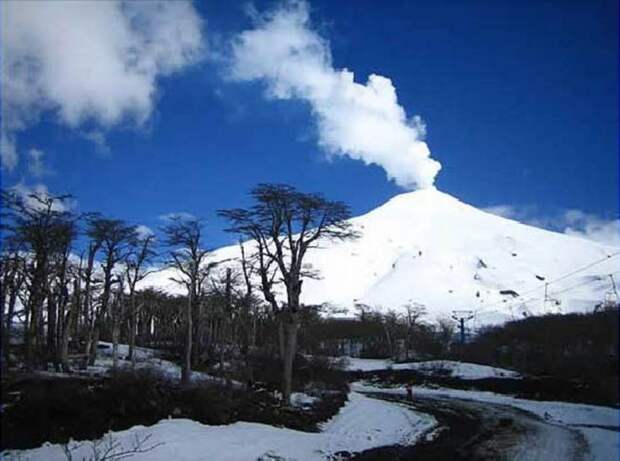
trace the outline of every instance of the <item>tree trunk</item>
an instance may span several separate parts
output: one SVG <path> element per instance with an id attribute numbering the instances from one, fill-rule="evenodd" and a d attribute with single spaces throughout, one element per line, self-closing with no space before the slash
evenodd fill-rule
<path id="1" fill-rule="evenodd" d="M 284 361 L 285 345 L 285 336 L 284 325 L 283 314 L 281 313 L 277 315 L 278 329 L 278 352 L 280 360 Z"/>
<path id="2" fill-rule="evenodd" d="M 200 356 L 202 351 L 201 342 L 202 337 L 201 326 L 202 321 L 201 308 L 201 303 L 195 302 L 194 301 L 192 311 L 192 328 L 193 326 L 192 337 L 193 344 L 192 347 L 192 355 L 191 359 L 193 368 L 198 367 L 200 360 Z"/>
<path id="3" fill-rule="evenodd" d="M 88 357 L 88 365 L 93 366 L 95 363 L 97 355 L 98 343 L 99 343 L 100 331 L 99 323 L 96 319 L 90 340 L 90 349 Z"/>
<path id="4" fill-rule="evenodd" d="M 135 288 L 130 286 L 130 309 L 131 309 L 129 321 L 129 348 L 128 352 L 132 367 L 135 367 L 136 359 L 135 349 L 136 331 L 136 311 Z"/>
<path id="5" fill-rule="evenodd" d="M 30 296 L 27 304 L 29 313 L 29 323 L 25 330 L 26 362 L 26 367 L 32 369 L 36 363 L 40 361 L 40 352 L 43 345 L 43 307 L 45 299 L 45 293 L 47 281 L 47 274 L 46 270 L 47 264 L 47 259 L 38 257 L 31 286 Z"/>
<path id="6" fill-rule="evenodd" d="M 92 284 L 92 276 L 94 269 L 94 265 L 95 257 L 98 246 L 91 245 L 89 248 L 87 268 L 84 274 L 85 279 L 84 302 L 84 325 L 86 329 L 85 346 L 84 352 L 89 363 L 90 361 L 94 329 L 94 313 L 92 307 L 93 303 Z"/>
<path id="7" fill-rule="evenodd" d="M 52 291 L 50 291 L 47 304 L 48 317 L 47 320 L 47 352 L 48 358 L 46 359 L 46 363 L 50 359 L 55 359 L 56 355 L 56 342 L 57 316 L 58 308 L 57 303 Z"/>
<path id="8" fill-rule="evenodd" d="M 36 354 L 35 359 L 39 368 L 40 368 L 47 363 L 41 358 L 46 357 L 45 351 L 46 347 L 45 334 L 45 325 L 44 308 L 43 308 L 46 297 L 45 293 L 38 311 L 37 321 L 36 338 L 35 345 L 36 343 Z"/>
<path id="9" fill-rule="evenodd" d="M 252 317 L 251 322 L 251 328 L 249 344 L 250 351 L 251 353 L 254 349 L 256 345 L 257 329 L 257 322 L 256 315 L 255 313 Z"/>
<path id="10" fill-rule="evenodd" d="M 388 347 L 390 358 L 394 359 L 394 355 L 392 339 L 390 333 L 389 328 L 385 322 L 384 320 L 383 324 L 384 330 L 388 344 Z"/>
<path id="11" fill-rule="evenodd" d="M 64 319 L 59 351 L 59 361 L 64 372 L 69 371 L 69 361 L 68 357 L 69 353 L 69 340 L 71 331 L 76 328 L 81 302 L 81 296 L 79 279 L 75 278 L 74 285 L 73 302 L 69 303 L 67 311 Z"/>
<path id="12" fill-rule="evenodd" d="M 109 285 L 105 284 L 101 302 L 101 303 L 95 315 L 94 328 L 92 337 L 92 341 L 89 358 L 89 365 L 94 365 L 97 357 L 98 349 L 98 345 L 105 316 L 107 312 L 109 301 Z"/>
<path id="13" fill-rule="evenodd" d="M 290 405 L 290 398 L 292 391 L 292 383 L 293 363 L 296 352 L 299 321 L 298 313 L 289 312 L 285 315 L 284 322 L 284 335 L 285 339 L 284 343 L 283 364 L 283 400 L 286 406 Z"/>
<path id="14" fill-rule="evenodd" d="M 87 330 L 85 339 L 84 354 L 86 358 L 87 363 L 90 363 L 91 350 L 92 346 L 92 336 L 94 332 L 89 322 L 85 325 Z"/>
<path id="15" fill-rule="evenodd" d="M 16 270 L 12 269 L 11 271 L 7 271 L 4 275 L 0 289 L 1 293 L 0 297 L 1 301 L 0 312 L 0 321 L 2 332 L 1 344 L 2 350 L 0 356 L 1 364 L 0 369 L 4 371 L 9 361 L 9 350 L 10 342 L 9 338 L 11 331 L 12 315 L 12 309 L 10 303 L 10 298 L 16 290 L 14 284 Z M 5 306 L 8 306 L 7 319 L 4 316 Z M 7 295 L 9 299 L 9 304 L 6 303 Z"/>
<path id="16" fill-rule="evenodd" d="M 182 384 L 186 385 L 190 383 L 191 370 L 192 348 L 192 334 L 193 330 L 192 319 L 193 297 L 194 288 L 192 284 L 188 298 L 186 313 L 186 330 L 185 353 L 184 363 L 182 369 L 182 375 L 181 380 Z"/>
<path id="17" fill-rule="evenodd" d="M 117 369 L 119 357 L 118 356 L 118 347 L 120 332 L 120 322 L 119 320 L 120 314 L 117 307 L 116 312 L 113 312 L 112 319 L 113 326 L 112 327 L 112 349 L 113 369 Z"/>
<path id="18" fill-rule="evenodd" d="M 8 299 L 8 307 L 6 319 L 3 319 L 5 327 L 5 330 L 2 339 L 3 354 L 4 358 L 3 366 L 10 366 L 10 339 L 12 332 L 12 324 L 19 290 L 23 279 L 19 276 L 17 283 L 11 284 Z M 2 310 L 4 311 L 4 306 L 2 306 Z"/>
<path id="19" fill-rule="evenodd" d="M 225 352 L 224 347 L 225 349 L 226 327 L 226 322 L 225 318 L 220 318 L 220 329 L 219 352 L 219 368 L 221 376 L 224 377 L 225 375 L 224 364 Z"/>
<path id="20" fill-rule="evenodd" d="M 26 362 L 25 364 L 27 369 L 32 369 L 34 365 L 35 355 L 35 337 L 37 333 L 37 323 L 38 319 L 37 310 L 37 302 L 32 302 L 28 308 L 29 318 L 24 331 L 24 337 L 26 358 Z"/>

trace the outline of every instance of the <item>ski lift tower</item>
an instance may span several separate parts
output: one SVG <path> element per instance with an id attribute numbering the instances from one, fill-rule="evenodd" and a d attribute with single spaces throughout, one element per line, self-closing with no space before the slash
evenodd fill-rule
<path id="1" fill-rule="evenodd" d="M 473 319 L 476 316 L 472 310 L 453 310 L 452 317 L 459 325 L 460 333 L 460 340 L 461 344 L 465 344 L 465 323 Z"/>

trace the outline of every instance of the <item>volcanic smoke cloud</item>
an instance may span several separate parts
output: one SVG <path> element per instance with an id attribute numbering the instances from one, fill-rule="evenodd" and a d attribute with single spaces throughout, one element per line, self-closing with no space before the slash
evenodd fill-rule
<path id="1" fill-rule="evenodd" d="M 365 86 L 355 82 L 353 72 L 333 68 L 329 43 L 311 28 L 308 5 L 304 2 L 287 2 L 277 10 L 254 16 L 256 27 L 236 35 L 233 44 L 230 78 L 239 81 L 264 81 L 267 85 L 267 96 L 276 99 L 300 99 L 309 102 L 318 124 L 319 144 L 330 154 L 346 156 L 382 167 L 390 178 L 403 187 L 410 189 L 431 187 L 441 167 L 440 163 L 431 158 L 427 144 L 422 140 L 426 130 L 419 116 L 408 119 L 404 110 L 398 103 L 395 89 L 390 79 L 371 73 Z"/>

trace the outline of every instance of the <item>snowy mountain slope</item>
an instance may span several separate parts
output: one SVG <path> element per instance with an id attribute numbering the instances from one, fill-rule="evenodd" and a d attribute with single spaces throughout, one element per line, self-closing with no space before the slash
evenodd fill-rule
<path id="1" fill-rule="evenodd" d="M 349 316 L 355 312 L 354 305 L 359 302 L 380 309 L 400 309 L 409 301 L 425 304 L 429 321 L 449 316 L 453 310 L 472 310 L 477 313 L 474 323 L 483 324 L 494 323 L 531 314 L 591 310 L 611 289 L 610 273 L 620 274 L 620 249 L 605 246 L 586 240 L 537 228 L 481 211 L 435 189 L 431 188 L 398 195 L 369 213 L 352 219 L 353 223 L 362 234 L 361 238 L 348 242 L 325 242 L 322 247 L 308 254 L 307 262 L 320 272 L 321 280 L 305 280 L 302 299 L 306 303 L 328 303 L 348 310 Z M 145 283 L 176 292 L 180 289 L 169 280 L 170 271 L 163 271 L 150 277 Z M 213 252 L 212 259 L 223 260 L 238 257 L 238 248 L 232 245 Z M 547 303 L 544 296 L 545 282 L 549 282 Z M 570 273 L 591 264 L 588 268 L 566 277 Z"/>

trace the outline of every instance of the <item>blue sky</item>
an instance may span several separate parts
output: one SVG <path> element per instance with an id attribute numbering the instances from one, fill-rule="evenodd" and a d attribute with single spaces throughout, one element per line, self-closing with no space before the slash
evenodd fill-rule
<path id="1" fill-rule="evenodd" d="M 562 229 L 566 209 L 579 210 L 584 216 L 605 221 L 618 218 L 618 2 L 592 1 L 432 1 L 428 2 L 314 1 L 309 4 L 310 17 L 303 27 L 322 40 L 331 57 L 327 72 L 348 69 L 363 86 L 371 73 L 389 78 L 407 118 L 418 114 L 427 126 L 424 140 L 434 159 L 443 165 L 434 182 L 438 188 L 480 208 L 503 205 L 502 213 Z M 4 127 L 19 160 L 14 168 L 2 168 L 3 187 L 45 184 L 50 191 L 74 193 L 79 211 L 97 211 L 155 228 L 162 223 L 158 217 L 170 212 L 188 212 L 207 219 L 207 242 L 215 247 L 230 241 L 214 210 L 247 204 L 247 191 L 257 182 L 284 182 L 349 203 L 355 215 L 365 212 L 407 189 L 386 178 L 386 169 L 341 155 L 329 155 L 315 113 L 327 110 L 324 103 L 307 96 L 279 98 L 267 95 L 275 81 L 251 76 L 245 68 L 231 78 L 231 60 L 240 59 L 231 47 L 241 32 L 268 27 L 269 17 L 255 18 L 264 12 L 288 8 L 280 2 L 248 4 L 204 1 L 178 11 L 166 3 L 160 17 L 176 17 L 185 26 L 182 45 L 164 42 L 165 52 L 143 49 L 156 65 L 145 59 L 140 71 L 140 96 L 134 104 L 130 91 L 120 94 L 105 85 L 110 79 L 84 83 L 84 75 L 43 71 L 38 83 L 46 101 L 44 105 L 14 96 L 3 108 L 3 119 L 16 121 Z M 96 62 L 99 75 L 122 78 L 120 88 L 133 88 L 134 80 L 106 67 L 106 62 L 79 51 L 86 46 L 72 36 L 60 42 L 71 59 Z M 3 24 L 19 16 L 34 37 L 60 33 L 46 31 L 30 8 L 3 7 Z M 45 65 L 53 51 L 32 49 L 11 48 L 12 38 L 3 26 L 3 59 L 37 55 Z M 68 29 L 86 21 L 91 12 L 61 11 L 54 12 Z M 97 28 L 113 30 L 121 9 L 97 14 Z M 157 38 L 161 28 L 139 32 Z M 299 78 L 285 81 L 297 92 Z M 13 89 L 3 81 L 3 99 Z M 117 106 L 122 109 L 116 119 L 109 115 Z M 136 18 L 148 17 L 149 12 L 138 11 Z"/>

